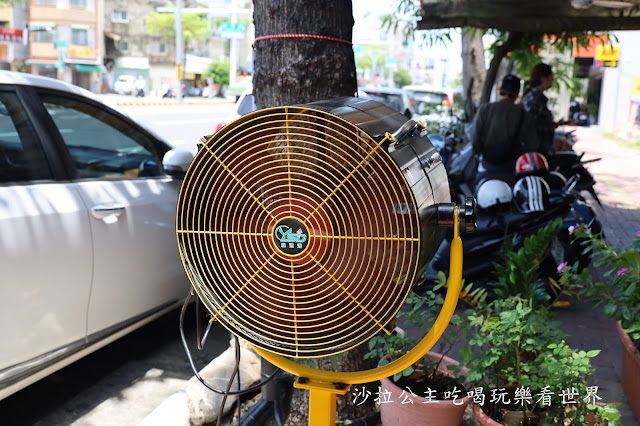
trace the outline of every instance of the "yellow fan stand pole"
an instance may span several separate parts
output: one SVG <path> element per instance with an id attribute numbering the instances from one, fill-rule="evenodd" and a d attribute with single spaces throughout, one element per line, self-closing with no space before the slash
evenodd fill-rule
<path id="1" fill-rule="evenodd" d="M 462 243 L 459 236 L 458 213 L 457 205 L 454 209 L 454 237 L 451 244 L 450 259 L 449 284 L 443 306 L 433 326 L 425 336 L 413 349 L 397 360 L 384 366 L 373 369 L 356 372 L 336 372 L 319 370 L 304 366 L 284 357 L 254 346 L 256 352 L 274 365 L 299 377 L 294 386 L 298 388 L 310 390 L 309 417 L 309 426 L 334 426 L 336 418 L 336 403 L 337 395 L 344 395 L 349 389 L 352 384 L 357 384 L 373 382 L 393 375 L 405 369 L 419 360 L 429 351 L 443 334 L 453 315 L 458 299 L 461 288 L 462 272 Z"/>

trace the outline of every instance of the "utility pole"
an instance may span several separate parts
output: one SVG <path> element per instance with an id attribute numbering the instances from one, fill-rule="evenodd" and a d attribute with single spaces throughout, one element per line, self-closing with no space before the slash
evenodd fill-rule
<path id="1" fill-rule="evenodd" d="M 183 95 L 182 90 L 182 82 L 184 70 L 183 69 L 184 64 L 183 51 L 182 23 L 181 19 L 182 7 L 182 0 L 176 0 L 175 20 L 176 42 L 176 60 L 177 76 L 178 82 L 176 90 L 176 97 L 179 101 L 182 100 Z"/>
<path id="2" fill-rule="evenodd" d="M 235 29 L 239 16 L 251 15 L 254 9 L 246 8 L 239 8 L 235 7 L 235 0 L 231 0 L 232 7 L 182 8 L 182 0 L 176 0 L 176 7 L 157 7 L 155 10 L 160 13 L 175 13 L 176 47 L 176 65 L 179 83 L 176 93 L 178 99 L 182 98 L 182 92 L 181 83 L 184 72 L 183 67 L 183 47 L 181 13 L 189 13 L 202 14 L 206 13 L 211 17 L 227 17 L 231 14 L 232 30 Z M 238 60 L 238 46 L 233 34 L 230 40 L 230 85 L 236 82 L 236 76 Z"/>
<path id="3" fill-rule="evenodd" d="M 233 86 L 236 82 L 237 66 L 238 61 L 237 54 L 237 41 L 235 35 L 236 34 L 232 34 L 230 41 L 230 66 L 229 83 L 229 87 Z M 232 8 L 231 19 L 232 27 L 234 31 L 237 23 L 237 14 L 233 0 L 232 1 Z"/>

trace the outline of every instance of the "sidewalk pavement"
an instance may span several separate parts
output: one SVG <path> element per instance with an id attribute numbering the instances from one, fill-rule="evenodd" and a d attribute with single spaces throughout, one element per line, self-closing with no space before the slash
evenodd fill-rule
<path id="1" fill-rule="evenodd" d="M 597 181 L 595 188 L 602 203 L 602 208 L 592 199 L 587 200 L 596 209 L 603 226 L 607 242 L 622 247 L 629 247 L 640 227 L 640 188 L 638 184 L 640 173 L 637 163 L 639 152 L 624 147 L 611 140 L 604 139 L 600 130 L 596 127 L 577 127 L 576 132 L 578 143 L 573 147 L 576 151 L 585 153 L 583 160 L 598 158 L 603 159 L 587 166 Z M 601 349 L 600 354 L 591 361 L 596 371 L 589 384 L 598 386 L 598 396 L 602 397 L 602 402 L 620 402 L 621 423 L 626 426 L 640 425 L 636 419 L 625 397 L 622 387 L 622 347 L 616 330 L 615 321 L 605 318 L 599 309 L 592 308 L 590 304 L 584 301 L 577 301 L 572 307 L 557 310 L 557 319 L 562 322 L 562 330 L 568 335 L 567 344 L 574 349 L 585 350 Z M 183 419 L 177 420 L 174 415 L 182 416 L 187 415 L 184 409 L 185 399 L 183 393 L 178 393 L 157 408 L 142 424 L 156 423 L 164 417 L 164 425 L 182 425 Z"/>
<path id="2" fill-rule="evenodd" d="M 623 248 L 628 248 L 640 229 L 640 187 L 638 183 L 640 175 L 637 160 L 640 156 L 640 152 L 622 146 L 616 142 L 602 137 L 602 132 L 596 127 L 576 127 L 576 135 L 578 141 L 574 147 L 575 152 L 585 152 L 583 160 L 598 158 L 602 160 L 586 165 L 596 180 L 595 189 L 603 205 L 599 206 L 592 198 L 587 201 L 595 208 L 602 223 L 607 243 Z M 626 426 L 640 425 L 633 414 L 622 390 L 622 348 L 614 321 L 605 317 L 601 312 L 601 308 L 592 308 L 588 302 L 580 301 L 569 308 L 558 310 L 557 319 L 562 322 L 562 330 L 569 335 L 567 343 L 573 348 L 586 350 L 601 349 L 600 354 L 591 361 L 596 371 L 591 381 L 594 386 L 598 386 L 598 395 L 603 398 L 602 402 L 620 402 L 621 422 Z"/>

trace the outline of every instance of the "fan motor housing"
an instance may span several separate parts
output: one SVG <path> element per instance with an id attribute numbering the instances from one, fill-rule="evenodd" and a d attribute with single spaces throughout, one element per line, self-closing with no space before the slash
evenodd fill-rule
<path id="1" fill-rule="evenodd" d="M 307 104 L 263 109 L 243 116 L 215 133 L 198 152 L 184 179 L 178 206 L 176 229 L 180 256 L 194 289 L 214 318 L 235 334 L 264 349 L 285 356 L 303 358 L 326 356 L 348 350 L 389 328 L 402 304 L 442 241 L 445 229 L 427 220 L 429 206 L 450 202 L 447 176 L 439 155 L 416 123 L 378 102 L 356 98 L 340 98 Z"/>

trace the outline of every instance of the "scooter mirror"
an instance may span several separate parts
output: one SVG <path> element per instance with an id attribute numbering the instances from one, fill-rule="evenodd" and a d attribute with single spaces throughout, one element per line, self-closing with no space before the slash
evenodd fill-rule
<path id="1" fill-rule="evenodd" d="M 570 176 L 572 177 L 568 179 L 566 186 L 565 184 L 564 190 L 569 193 L 573 191 L 577 184 L 579 179 L 579 175 L 575 174 L 577 175 Z"/>

